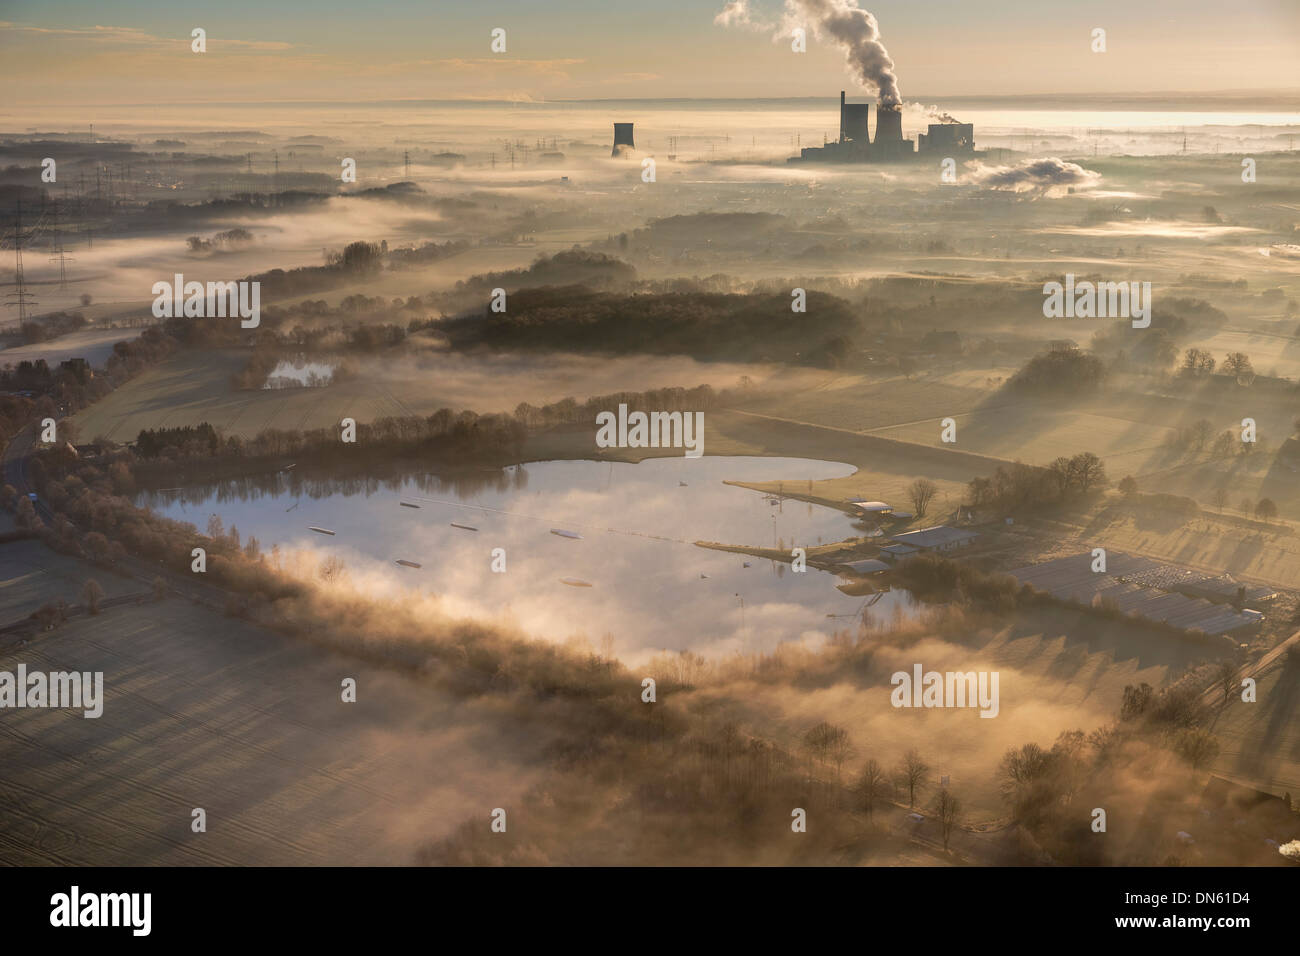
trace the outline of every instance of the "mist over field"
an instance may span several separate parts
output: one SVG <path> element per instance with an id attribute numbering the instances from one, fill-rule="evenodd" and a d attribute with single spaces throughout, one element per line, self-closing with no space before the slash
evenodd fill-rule
<path id="1" fill-rule="evenodd" d="M 1300 370 L 1300 102 L 1284 81 L 1293 17 L 1250 7 L 1274 28 L 1241 25 L 1243 55 L 1215 46 L 1191 79 L 1183 66 L 1205 43 L 1199 27 L 1110 29 L 1111 57 L 1072 25 L 1069 43 L 985 7 L 995 42 L 964 6 L 940 24 L 923 11 L 840 0 L 733 1 L 673 23 L 636 26 L 611 9 L 603 49 L 570 51 L 523 10 L 506 52 L 453 9 L 430 54 L 403 39 L 270 10 L 258 38 L 214 17 L 203 53 L 164 25 L 84 28 L 24 3 L 0 27 L 11 73 L 28 68 L 35 93 L 0 104 L 0 336 L 0 792 L 0 862 L 47 866 L 1294 866 L 1300 852 Z M 103 674 L 105 715 L 91 721 L 56 703 L 10 704 L 5 676 L 19 669 Z M 32 66 L 51 43 L 82 51 L 62 79 Z M 145 62 L 170 69 L 171 86 L 144 96 Z M 191 807 L 205 806 L 212 831 L 191 829 Z"/>

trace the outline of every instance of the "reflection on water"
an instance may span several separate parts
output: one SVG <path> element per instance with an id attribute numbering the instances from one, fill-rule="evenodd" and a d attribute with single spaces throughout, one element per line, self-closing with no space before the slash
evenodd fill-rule
<path id="1" fill-rule="evenodd" d="M 673 457 L 633 464 L 587 461 L 556 461 L 514 466 L 487 474 L 449 478 L 431 476 L 326 480 L 289 472 L 186 491 L 145 493 L 140 503 L 204 529 L 211 514 L 268 547 L 321 549 L 342 558 L 353 576 L 399 598 L 401 587 L 438 595 L 449 613 L 479 616 L 503 615 L 529 634 L 557 639 L 584 634 L 596 646 L 607 633 L 619 653 L 630 660 L 664 648 L 710 651 L 769 650 L 784 640 L 816 639 L 851 625 L 867 599 L 842 595 L 831 575 L 812 570 L 799 575 L 782 563 L 694 547 L 696 540 L 788 548 L 834 541 L 855 533 L 846 514 L 793 500 L 774 503 L 752 491 L 722 484 L 723 480 L 789 480 L 791 492 L 808 481 L 850 474 L 852 466 L 813 460 L 747 457 L 690 459 Z M 911 606 L 903 592 L 882 595 L 870 610 L 876 620 Z M 494 548 L 505 549 L 506 572 L 491 571 Z M 332 538 L 310 532 L 312 526 L 334 530 Z"/>

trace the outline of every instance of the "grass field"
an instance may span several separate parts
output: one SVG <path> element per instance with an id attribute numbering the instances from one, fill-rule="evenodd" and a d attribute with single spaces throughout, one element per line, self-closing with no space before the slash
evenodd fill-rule
<path id="1" fill-rule="evenodd" d="M 100 584 L 107 599 L 148 590 L 142 583 L 84 563 L 69 560 L 51 551 L 37 540 L 26 540 L 0 545 L 0 626 L 11 624 L 31 614 L 48 601 L 61 600 L 70 605 L 82 603 L 81 593 L 86 581 L 92 578 Z"/>
<path id="2" fill-rule="evenodd" d="M 535 780 L 536 758 L 548 741 L 542 725 L 513 720 L 501 703 L 450 700 L 421 683 L 171 598 L 159 603 L 110 609 L 96 617 L 78 617 L 22 647 L 0 643 L 0 669 L 103 671 L 105 707 L 99 719 L 85 719 L 78 710 L 29 709 L 0 711 L 0 859 L 11 865 L 408 864 L 414 846 L 473 816 L 487 820 L 493 807 L 507 807 Z M 47 552 L 44 597 L 64 596 L 64 582 L 87 574 L 80 562 Z M 191 833 L 191 810 L 199 806 L 207 813 L 207 833 Z M 340 701 L 342 678 L 357 679 L 357 703 Z"/>
<path id="3" fill-rule="evenodd" d="M 74 358 L 85 358 L 94 368 L 101 368 L 111 354 L 114 343 L 135 339 L 141 334 L 142 329 L 98 329 L 90 328 L 55 338 L 49 341 L 0 350 L 0 366 L 12 365 L 17 366 L 20 362 L 43 360 L 52 368 L 64 361 Z"/>
<path id="4" fill-rule="evenodd" d="M 346 416 L 363 423 L 387 416 L 428 415 L 443 407 L 487 412 L 511 412 L 521 401 L 541 405 L 571 396 L 577 399 L 620 391 L 711 384 L 716 388 L 733 387 L 743 375 L 760 382 L 777 373 L 774 367 L 727 363 L 701 363 L 687 357 L 653 356 L 595 359 L 564 354 L 468 356 L 428 348 L 393 362 L 362 358 L 357 375 L 322 388 L 236 390 L 230 377 L 245 366 L 249 354 L 234 350 L 203 352 L 188 350 L 147 371 L 72 418 L 85 440 L 99 435 L 118 441 L 133 440 L 140 430 L 206 422 L 228 433 L 249 437 L 264 429 L 306 429 L 337 425 Z"/>
<path id="5" fill-rule="evenodd" d="M 1300 794 L 1300 664 L 1283 662 L 1258 680 L 1257 701 L 1251 705 L 1234 696 L 1207 727 L 1220 741 L 1222 750 L 1209 769 L 1228 778 L 1278 794 L 1290 793 L 1294 799 Z"/>

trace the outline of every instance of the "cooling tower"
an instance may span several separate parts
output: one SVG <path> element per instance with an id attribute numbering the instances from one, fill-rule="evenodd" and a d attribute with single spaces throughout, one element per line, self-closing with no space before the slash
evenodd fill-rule
<path id="1" fill-rule="evenodd" d="M 625 147 L 629 149 L 634 148 L 633 123 L 614 123 L 614 141 L 611 156 L 619 155 L 620 147 Z"/>
<path id="2" fill-rule="evenodd" d="M 877 112 L 876 133 L 874 141 L 876 144 L 899 143 L 903 140 L 901 124 L 901 111 L 896 109 L 878 108 Z"/>

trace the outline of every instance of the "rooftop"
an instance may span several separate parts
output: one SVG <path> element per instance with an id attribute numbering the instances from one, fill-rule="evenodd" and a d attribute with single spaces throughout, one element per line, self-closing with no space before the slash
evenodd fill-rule
<path id="1" fill-rule="evenodd" d="M 948 526 L 935 526 L 930 528 L 893 535 L 893 540 L 921 548 L 935 548 L 954 543 L 967 541 L 978 536 L 977 532 Z"/>
<path id="2" fill-rule="evenodd" d="M 1021 583 L 1050 594 L 1058 599 L 1086 604 L 1111 603 L 1123 613 L 1188 630 L 1197 630 L 1209 635 L 1226 634 L 1257 622 L 1259 617 L 1239 612 L 1229 605 L 1217 604 L 1165 588 L 1187 585 L 1189 576 L 1193 582 L 1208 576 L 1146 558 L 1108 551 L 1105 572 L 1092 572 L 1093 557 L 1091 553 L 1083 553 L 1040 563 L 1009 572 Z M 1158 581 L 1163 587 L 1153 586 Z"/>
<path id="3" fill-rule="evenodd" d="M 885 562 L 875 559 L 864 559 L 855 561 L 842 563 L 839 567 L 846 569 L 855 574 L 864 575 L 890 570 L 891 566 Z"/>

